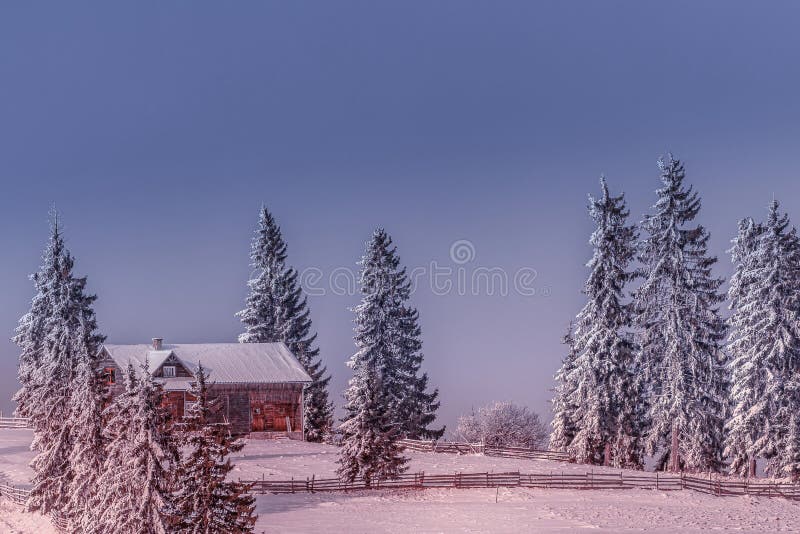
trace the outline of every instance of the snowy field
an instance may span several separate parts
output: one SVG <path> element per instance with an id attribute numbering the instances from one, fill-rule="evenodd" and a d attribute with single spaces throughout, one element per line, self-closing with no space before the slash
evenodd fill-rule
<path id="1" fill-rule="evenodd" d="M 640 490 L 593 491 L 502 488 L 461 490 L 441 489 L 257 496 L 259 518 L 257 532 L 496 532 L 583 532 L 587 528 L 599 532 L 698 532 L 711 530 L 734 532 L 800 532 L 800 504 L 780 499 L 741 497 L 720 498 L 688 491 L 668 492 Z M 338 449 L 332 446 L 290 441 L 250 441 L 242 452 L 232 460 L 238 464 L 232 476 L 244 479 L 264 478 L 279 479 L 334 476 Z M 541 472 L 586 472 L 585 466 L 548 461 L 409 452 L 411 470 L 432 473 L 502 471 Z M 26 464 L 33 458 L 29 448 L 31 431 L 5 428 L 0 433 L 0 479 L 26 486 L 31 473 Z M 46 518 L 20 512 L 19 507 L 0 501 L 0 533 L 52 533 Z"/>

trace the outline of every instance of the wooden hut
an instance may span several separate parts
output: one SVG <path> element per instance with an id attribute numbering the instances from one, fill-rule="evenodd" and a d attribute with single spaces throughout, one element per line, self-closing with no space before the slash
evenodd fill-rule
<path id="1" fill-rule="evenodd" d="M 281 433 L 295 439 L 303 439 L 303 388 L 312 381 L 299 362 L 283 343 L 164 344 L 162 338 L 154 338 L 152 344 L 119 345 L 107 343 L 100 348 L 100 364 L 112 395 L 119 394 L 124 388 L 123 372 L 131 362 L 138 373 L 145 372 L 144 365 L 147 361 L 147 371 L 164 387 L 166 405 L 174 417 L 181 418 L 187 407 L 195 400 L 188 392 L 200 363 L 209 375 L 209 397 L 221 398 L 221 408 L 217 414 L 218 419 L 230 424 L 231 433 L 238 435 L 250 434 L 254 437 L 267 437 Z"/>

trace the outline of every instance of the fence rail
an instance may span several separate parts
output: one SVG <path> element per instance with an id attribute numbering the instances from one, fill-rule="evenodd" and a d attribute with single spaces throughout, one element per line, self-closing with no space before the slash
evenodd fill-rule
<path id="1" fill-rule="evenodd" d="M 636 488 L 663 491 L 690 490 L 717 496 L 745 495 L 783 498 L 800 501 L 800 485 L 791 483 L 757 482 L 706 478 L 687 475 L 666 475 L 658 473 L 639 473 L 633 474 L 605 472 L 567 473 L 549 473 L 491 472 L 434 474 L 420 473 L 405 473 L 396 479 L 373 481 L 368 485 L 362 478 L 348 483 L 337 478 L 318 478 L 314 476 L 305 479 L 241 481 L 250 485 L 250 492 L 257 494 L 307 493 L 375 489 L 475 488 L 520 487 L 547 489 L 566 489 L 589 490 L 616 489 L 620 490 Z"/>
<path id="2" fill-rule="evenodd" d="M 27 418 L 9 417 L 4 417 L 0 411 L 0 428 L 28 428 L 29 423 Z"/>
<path id="3" fill-rule="evenodd" d="M 28 489 L 6 483 L 0 483 L 0 498 L 6 498 L 15 504 L 20 505 L 24 505 L 30 495 L 31 491 Z M 66 533 L 68 530 L 68 523 L 64 517 L 59 515 L 51 514 L 49 518 L 58 531 Z"/>
<path id="4" fill-rule="evenodd" d="M 442 442 L 405 439 L 400 442 L 406 449 L 423 452 L 452 453 L 468 454 L 473 453 L 480 453 L 490 456 L 514 458 L 540 459 L 570 462 L 574 460 L 569 453 L 557 451 L 533 449 L 520 447 L 499 447 L 477 443 L 455 442 Z"/>

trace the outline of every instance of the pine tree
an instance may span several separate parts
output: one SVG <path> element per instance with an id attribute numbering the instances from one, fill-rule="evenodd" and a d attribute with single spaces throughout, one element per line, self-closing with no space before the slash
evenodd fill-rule
<path id="1" fill-rule="evenodd" d="M 550 436 L 550 449 L 566 452 L 572 443 L 577 432 L 575 414 L 576 407 L 575 402 L 577 385 L 572 380 L 575 376 L 573 372 L 577 355 L 573 333 L 574 329 L 574 322 L 570 322 L 567 332 L 561 340 L 568 349 L 561 366 L 555 376 L 556 385 L 552 402 L 553 408 L 552 432 Z"/>
<path id="2" fill-rule="evenodd" d="M 102 469 L 104 447 L 102 406 L 105 395 L 105 390 L 93 358 L 89 357 L 88 349 L 80 347 L 78 352 L 82 355 L 73 382 L 69 410 L 69 418 L 72 428 L 72 437 L 71 450 L 68 459 L 73 475 L 69 490 L 70 500 L 64 515 L 68 518 L 73 532 L 82 532 L 84 520 L 92 517 L 91 500 L 97 490 L 98 479 Z M 85 336 L 79 334 L 77 342 L 82 343 Z"/>
<path id="3" fill-rule="evenodd" d="M 177 531 L 194 534 L 211 534 L 220 532 L 239 534 L 252 532 L 257 517 L 254 513 L 254 498 L 247 493 L 249 487 L 242 483 L 225 480 L 233 467 L 228 456 L 241 450 L 245 446 L 243 441 L 233 439 L 229 433 L 227 424 L 211 422 L 213 414 L 220 409 L 221 398 L 209 399 L 208 394 L 207 374 L 200 364 L 190 391 L 197 402 L 187 410 L 182 431 L 186 448 L 180 471 L 180 476 L 176 496 L 176 507 L 180 520 Z"/>
<path id="4" fill-rule="evenodd" d="M 338 474 L 345 481 L 352 482 L 360 476 L 368 487 L 383 480 L 395 479 L 406 470 L 407 458 L 402 456 L 403 448 L 398 444 L 400 435 L 396 425 L 391 422 L 390 417 L 388 396 L 382 382 L 382 374 L 375 364 L 369 364 L 354 376 L 346 393 L 348 416 L 340 427 L 342 434 Z"/>
<path id="5" fill-rule="evenodd" d="M 760 335 L 754 328 L 761 306 L 753 291 L 759 270 L 763 267 L 758 251 L 758 242 L 765 229 L 749 217 L 740 221 L 738 233 L 729 252 L 736 267 L 728 291 L 729 307 L 732 313 L 728 320 L 729 334 L 727 349 L 730 359 L 731 377 L 731 416 L 726 423 L 726 442 L 725 455 L 730 461 L 730 471 L 740 475 L 750 475 L 757 453 L 755 447 L 759 437 L 763 435 L 767 419 L 767 400 L 764 394 L 768 370 L 759 354 L 753 350 Z"/>
<path id="6" fill-rule="evenodd" d="M 610 195 L 604 178 L 601 178 L 602 197 L 597 199 L 590 197 L 589 212 L 597 227 L 590 240 L 595 253 L 587 265 L 591 271 L 584 288 L 588 301 L 576 318 L 574 349 L 578 353 L 568 380 L 575 385 L 572 402 L 575 407 L 572 416 L 577 429 L 569 448 L 579 462 L 600 464 L 604 462 L 607 449 L 616 453 L 613 458 L 614 465 L 640 467 L 642 463 L 639 436 L 637 408 L 640 404 L 638 386 L 634 371 L 634 345 L 629 332 L 632 324 L 630 305 L 623 303 L 625 284 L 635 276 L 627 269 L 635 255 L 635 228 L 626 224 L 628 215 L 623 196 L 614 197 Z"/>
<path id="7" fill-rule="evenodd" d="M 333 405 L 329 400 L 327 388 L 330 380 L 319 356 L 319 349 L 313 347 L 317 335 L 311 333 L 311 321 L 307 301 L 297 280 L 297 271 L 286 266 L 286 246 L 279 227 L 265 206 L 261 208 L 259 226 L 251 246 L 251 260 L 255 275 L 248 281 L 249 291 L 245 309 L 237 313 L 246 330 L 239 337 L 239 342 L 247 343 L 284 342 L 304 367 L 313 381 L 305 389 L 304 426 L 307 440 L 320 442 L 331 430 L 333 422 Z"/>
<path id="8" fill-rule="evenodd" d="M 133 513 L 135 494 L 138 490 L 129 479 L 132 464 L 135 460 L 131 455 L 131 446 L 135 433 L 133 422 L 137 407 L 139 384 L 133 364 L 129 363 L 124 374 L 124 391 L 116 396 L 103 412 L 103 417 L 106 422 L 103 429 L 104 451 L 104 458 L 99 474 L 95 492 L 87 506 L 89 513 L 83 513 L 79 531 L 89 534 L 101 534 L 115 531 L 126 532 L 118 523 L 128 514 Z"/>
<path id="9" fill-rule="evenodd" d="M 800 407 L 797 393 L 800 389 L 800 270 L 800 241 L 794 228 L 790 228 L 788 216 L 780 214 L 778 201 L 772 201 L 766 222 L 762 225 L 749 224 L 752 229 L 743 236 L 740 229 L 741 244 L 734 248 L 735 257 L 743 256 L 737 278 L 731 288 L 735 310 L 731 320 L 732 331 L 730 343 L 733 378 L 733 414 L 728 423 L 729 432 L 727 452 L 732 458 L 732 468 L 737 472 L 744 472 L 744 458 L 753 459 L 760 456 L 768 459 L 766 472 L 780 476 L 793 464 L 786 437 L 791 433 L 792 418 Z"/>
<path id="10" fill-rule="evenodd" d="M 32 276 L 37 293 L 32 302 L 31 311 L 21 318 L 14 341 L 21 347 L 19 374 L 21 388 L 15 396 L 18 406 L 17 413 L 28 418 L 35 433 L 31 447 L 37 454 L 31 463 L 34 473 L 31 495 L 27 504 L 29 509 L 45 513 L 64 511 L 69 502 L 72 479 L 74 472 L 70 459 L 74 431 L 70 413 L 71 396 L 79 362 L 86 360 L 94 366 L 99 345 L 104 338 L 96 332 L 97 326 L 92 305 L 96 297 L 85 293 L 86 279 L 73 275 L 73 259 L 65 247 L 57 213 L 53 212 L 50 239 L 43 256 L 43 262 L 39 272 Z"/>
<path id="11" fill-rule="evenodd" d="M 375 479 L 395 477 L 404 470 L 406 459 L 401 456 L 401 450 L 397 443 L 400 437 L 400 423 L 395 417 L 402 384 L 400 377 L 401 368 L 397 361 L 400 336 L 397 321 L 398 305 L 403 299 L 397 297 L 398 288 L 403 291 L 404 271 L 399 270 L 399 260 L 386 232 L 380 229 L 374 232 L 361 263 L 360 281 L 362 301 L 355 309 L 355 340 L 357 351 L 347 363 L 354 372 L 345 395 L 347 416 L 341 426 L 342 438 L 339 474 L 343 479 L 351 481 L 361 475 L 369 485 Z"/>
<path id="12" fill-rule="evenodd" d="M 440 405 L 438 398 L 438 388 L 428 393 L 428 374 L 420 371 L 424 356 L 422 352 L 421 331 L 418 310 L 407 306 L 400 306 L 397 319 L 398 347 L 400 374 L 404 381 L 402 397 L 397 401 L 396 420 L 400 422 L 399 432 L 409 439 L 418 439 L 439 440 L 446 428 L 432 429 L 428 427 L 436 420 L 436 411 Z"/>
<path id="13" fill-rule="evenodd" d="M 783 475 L 789 477 L 795 483 L 800 477 L 800 417 L 795 413 L 791 413 L 787 433 L 781 452 L 782 458 L 780 463 Z"/>
<path id="14" fill-rule="evenodd" d="M 145 361 L 137 378 L 133 376 L 133 370 L 129 369 L 126 381 L 126 392 L 115 400 L 116 405 L 109 426 L 112 433 L 99 483 L 101 493 L 95 509 L 101 516 L 86 532 L 111 532 L 161 534 L 172 531 L 177 520 L 172 493 L 177 466 L 173 463 L 176 456 L 169 415 L 163 404 L 163 388 L 153 381 Z M 119 423 L 120 427 L 113 427 L 114 423 Z"/>
<path id="15" fill-rule="evenodd" d="M 679 443 L 671 468 L 677 469 L 676 457 L 685 469 L 702 471 L 720 469 L 728 383 L 725 356 L 719 348 L 725 329 L 717 305 L 724 299 L 718 292 L 723 280 L 712 277 L 711 270 L 717 259 L 707 254 L 708 231 L 701 226 L 687 227 L 700 211 L 700 201 L 697 194 L 683 184 L 685 176 L 683 165 L 671 156 L 658 161 L 663 187 L 657 190 L 658 200 L 654 207 L 655 213 L 646 217 L 641 226 L 646 235 L 641 245 L 640 259 L 644 281 L 636 293 L 637 322 L 641 333 L 638 366 L 646 385 L 649 404 L 647 418 L 649 429 L 645 440 L 648 452 L 665 451 L 660 463 L 664 465 L 674 443 Z"/>

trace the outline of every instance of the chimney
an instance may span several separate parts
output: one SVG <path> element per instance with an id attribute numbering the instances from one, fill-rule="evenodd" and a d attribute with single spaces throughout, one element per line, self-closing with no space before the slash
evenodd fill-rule
<path id="1" fill-rule="evenodd" d="M 163 338 L 152 338 L 152 344 L 153 350 L 157 351 L 162 350 Z"/>

